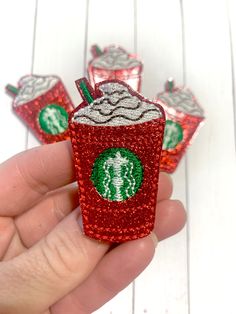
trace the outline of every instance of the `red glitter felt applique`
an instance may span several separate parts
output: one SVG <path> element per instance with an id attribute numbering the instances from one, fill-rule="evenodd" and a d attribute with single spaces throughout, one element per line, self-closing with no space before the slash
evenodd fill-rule
<path id="1" fill-rule="evenodd" d="M 108 80 L 95 85 L 94 91 L 86 79 L 79 79 L 76 84 L 84 100 L 71 114 L 69 124 L 76 171 L 79 188 L 79 196 L 85 234 L 90 237 L 111 242 L 122 242 L 146 236 L 153 230 L 155 217 L 158 184 L 159 166 L 165 123 L 165 114 L 160 104 L 148 100 L 132 90 L 126 83 L 116 80 Z"/>
<path id="2" fill-rule="evenodd" d="M 133 89 L 139 92 L 141 89 L 141 77 L 143 66 L 142 61 L 138 60 L 137 56 L 133 54 L 129 54 L 122 48 L 118 46 L 113 45 L 106 47 L 103 51 L 96 45 L 91 46 L 91 52 L 94 58 L 89 62 L 88 69 L 88 73 L 90 81 L 93 86 L 101 81 L 115 79 L 123 81 L 129 85 Z"/>
<path id="3" fill-rule="evenodd" d="M 43 143 L 51 143 L 69 139 L 68 120 L 69 114 L 74 108 L 73 104 L 68 93 L 59 77 L 55 76 L 45 76 L 29 75 L 21 78 L 17 88 L 11 85 L 7 85 L 6 89 L 14 98 L 13 105 L 13 109 L 16 113 L 26 124 L 33 132 L 38 139 Z"/>
<path id="4" fill-rule="evenodd" d="M 198 103 L 195 97 L 189 89 L 184 87 L 182 88 L 178 88 L 174 86 L 174 82 L 171 77 L 166 84 L 166 91 L 157 95 L 157 101 L 162 100 L 164 109 L 166 114 L 166 124 L 163 143 L 163 149 L 161 157 L 160 170 L 170 173 L 173 173 L 178 165 L 187 148 L 192 142 L 193 138 L 204 119 L 204 112 Z"/>

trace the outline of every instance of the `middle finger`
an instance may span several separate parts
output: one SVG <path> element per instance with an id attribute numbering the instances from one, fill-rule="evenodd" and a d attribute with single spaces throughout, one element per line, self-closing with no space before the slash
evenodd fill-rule
<path id="1" fill-rule="evenodd" d="M 78 207 L 79 202 L 77 190 L 77 186 L 74 184 L 62 188 L 50 193 L 39 203 L 27 212 L 21 215 L 16 218 L 16 226 L 18 230 L 23 243 L 26 247 L 30 247 L 51 231 L 59 222 L 75 208 Z M 164 173 L 160 173 L 159 182 L 159 189 L 157 199 L 159 202 L 166 199 L 170 198 L 172 191 L 172 181 L 169 175 Z"/>

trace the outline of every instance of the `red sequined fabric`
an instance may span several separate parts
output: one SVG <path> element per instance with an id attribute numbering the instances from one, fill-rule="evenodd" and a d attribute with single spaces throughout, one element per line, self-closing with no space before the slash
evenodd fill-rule
<path id="1" fill-rule="evenodd" d="M 65 140 L 70 138 L 68 129 L 62 133 L 56 134 L 50 134 L 45 132 L 42 128 L 39 123 L 39 115 L 42 109 L 48 105 L 53 104 L 57 105 L 65 109 L 65 111 L 69 114 L 74 108 L 73 104 L 64 86 L 60 80 L 48 91 L 36 98 L 24 104 L 16 106 L 13 106 L 13 109 L 16 113 L 26 124 L 40 141 L 47 144 Z"/>
<path id="2" fill-rule="evenodd" d="M 169 173 L 173 173 L 176 169 L 178 165 L 188 146 L 190 145 L 194 135 L 204 118 L 191 116 L 176 111 L 173 115 L 173 111 L 166 107 L 164 107 L 166 114 L 166 120 L 170 120 L 178 123 L 182 127 L 184 136 L 182 141 L 173 149 L 167 149 L 162 151 L 161 157 L 160 170 Z"/>
<path id="3" fill-rule="evenodd" d="M 161 157 L 160 166 L 160 170 L 169 173 L 173 173 L 176 169 L 182 158 L 187 148 L 192 142 L 194 137 L 197 133 L 197 131 L 204 119 L 203 113 L 203 109 L 199 105 L 196 99 L 189 89 L 185 88 L 175 88 L 172 93 L 167 91 L 159 94 L 157 100 L 163 100 L 163 107 L 165 111 L 166 115 L 166 126 L 167 128 L 169 120 L 172 124 L 176 124 L 182 131 L 182 137 L 177 144 L 170 147 L 165 147 L 165 141 L 167 134 L 165 129 L 164 143 L 162 152 Z M 173 133 L 169 135 L 173 139 L 176 134 Z"/>
<path id="4" fill-rule="evenodd" d="M 100 240 L 112 242 L 122 242 L 147 236 L 153 230 L 154 226 L 158 185 L 159 166 L 165 122 L 165 117 L 163 109 L 157 104 L 162 113 L 162 117 L 154 120 L 139 124 L 134 125 L 112 126 L 96 126 L 72 122 L 72 117 L 77 110 L 85 106 L 85 101 L 81 105 L 72 112 L 70 122 L 71 140 L 74 153 L 75 166 L 79 188 L 80 207 L 82 211 L 84 231 L 87 236 Z M 143 179 L 142 184 L 137 193 L 124 201 L 113 201 L 103 198 L 97 191 L 91 179 L 92 170 L 96 159 L 101 153 L 110 148 L 124 148 L 129 150 L 137 156 L 143 165 Z M 130 93 L 141 98 L 141 96 L 130 89 Z"/>
<path id="5" fill-rule="evenodd" d="M 115 79 L 120 80 L 125 82 L 129 85 L 135 90 L 139 92 L 140 92 L 141 88 L 141 75 L 138 73 L 142 72 L 140 67 L 136 67 L 128 69 L 116 70 L 100 69 L 96 68 L 90 63 L 89 62 L 88 70 L 88 74 L 91 82 L 93 86 L 97 83 L 101 82 L 105 80 Z"/>
<path id="6" fill-rule="evenodd" d="M 95 58 L 90 61 L 88 67 L 88 71 L 89 79 L 93 87 L 97 83 L 101 82 L 105 80 L 110 80 L 114 79 L 123 81 L 129 85 L 133 89 L 136 91 L 140 92 L 141 88 L 141 75 L 143 66 L 140 62 L 140 65 L 131 67 L 130 68 L 114 69 L 105 68 L 99 67 L 93 65 L 93 61 L 98 57 L 96 56 Z M 133 54 L 129 54 L 127 55 L 131 58 L 137 58 L 137 56 Z M 103 53 L 106 53 L 109 48 L 110 47 L 108 47 L 104 49 Z M 122 47 L 116 47 L 124 51 L 125 52 Z M 118 65 L 118 61 L 117 59 L 117 63 Z"/>

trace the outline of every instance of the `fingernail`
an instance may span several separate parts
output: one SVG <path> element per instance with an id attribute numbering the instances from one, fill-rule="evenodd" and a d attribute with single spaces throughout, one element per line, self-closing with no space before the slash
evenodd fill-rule
<path id="1" fill-rule="evenodd" d="M 169 178 L 171 179 L 169 180 L 172 180 L 172 176 L 168 173 L 163 171 L 160 171 L 160 175 L 161 174 Z"/>
<path id="2" fill-rule="evenodd" d="M 172 200 L 177 203 L 181 206 L 184 207 L 183 203 L 179 200 L 177 199 Z"/>
<path id="3" fill-rule="evenodd" d="M 160 172 L 162 176 L 165 176 L 171 183 L 172 185 L 173 183 L 173 179 L 171 175 L 165 172 Z"/>
<path id="4" fill-rule="evenodd" d="M 153 232 L 151 232 L 150 236 L 153 242 L 155 249 L 157 247 L 158 243 L 158 239 L 155 233 Z"/>
<path id="5" fill-rule="evenodd" d="M 82 232 L 84 231 L 83 224 L 83 220 L 81 212 L 78 217 L 78 221 L 77 219 L 79 225 Z"/>

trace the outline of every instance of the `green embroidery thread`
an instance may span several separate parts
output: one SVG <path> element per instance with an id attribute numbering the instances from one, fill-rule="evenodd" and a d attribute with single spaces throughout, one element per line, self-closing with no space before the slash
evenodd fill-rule
<path id="1" fill-rule="evenodd" d="M 94 100 L 91 94 L 90 93 L 88 88 L 84 80 L 81 80 L 80 85 L 80 87 L 85 98 L 89 104 L 93 102 Z"/>
<path id="2" fill-rule="evenodd" d="M 113 201 L 123 201 L 135 195 L 141 186 L 143 179 L 143 168 L 142 164 L 140 160 L 133 152 L 128 149 L 124 148 L 110 148 L 101 153 L 97 158 L 93 166 L 91 178 L 92 181 L 99 194 L 104 198 Z"/>
<path id="3" fill-rule="evenodd" d="M 98 45 L 94 45 L 94 47 L 96 54 L 97 57 L 102 55 L 103 53 L 103 52 L 99 46 Z"/>
<path id="4" fill-rule="evenodd" d="M 170 149 L 172 149 L 176 147 L 178 143 L 182 141 L 183 139 L 183 130 L 180 124 L 170 120 L 167 120 L 166 122 L 164 136 L 163 146 L 163 150 Z"/>
<path id="5" fill-rule="evenodd" d="M 6 90 L 14 95 L 18 95 L 20 89 L 10 84 L 9 83 L 6 87 Z"/>
<path id="6" fill-rule="evenodd" d="M 54 104 L 50 104 L 45 107 L 40 111 L 39 116 L 39 122 L 40 126 L 45 133 L 55 135 L 62 133 L 68 128 L 68 114 L 66 110 L 62 107 L 58 105 Z"/>

